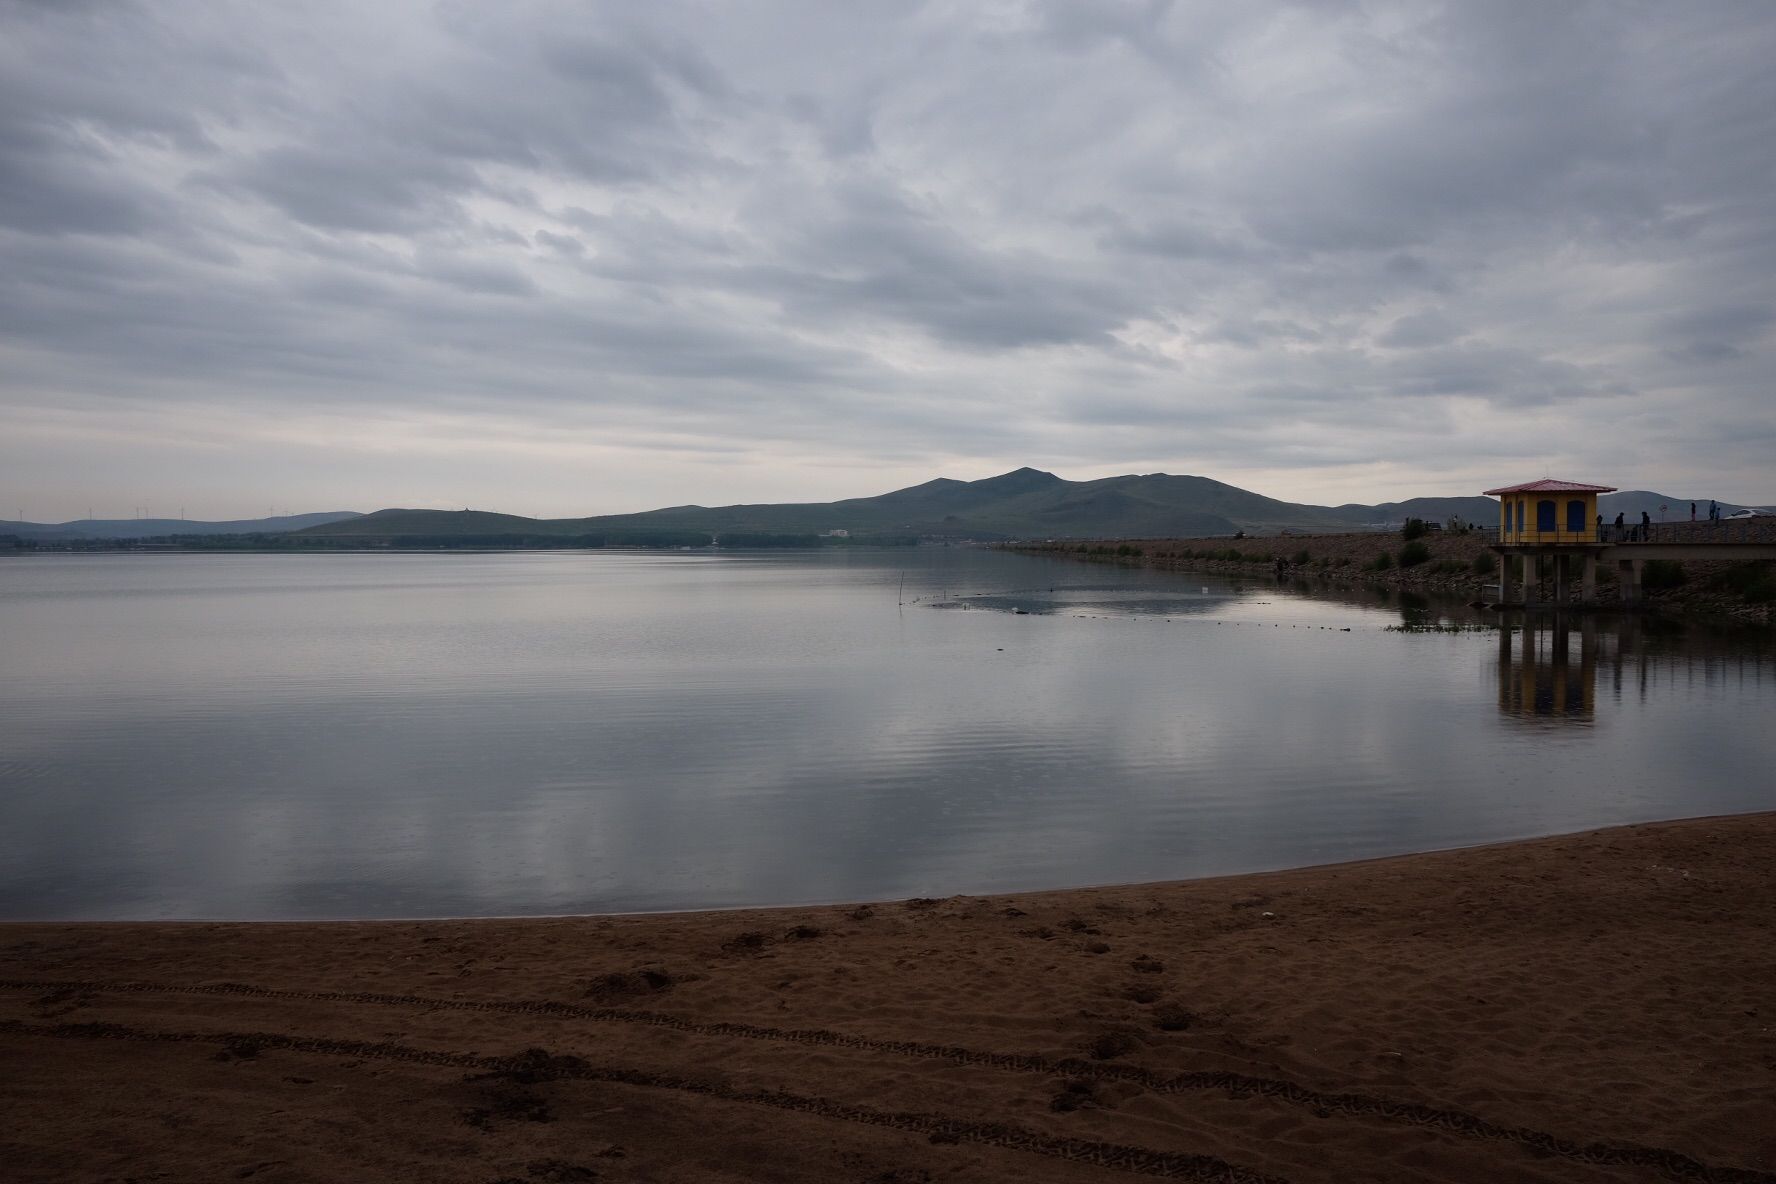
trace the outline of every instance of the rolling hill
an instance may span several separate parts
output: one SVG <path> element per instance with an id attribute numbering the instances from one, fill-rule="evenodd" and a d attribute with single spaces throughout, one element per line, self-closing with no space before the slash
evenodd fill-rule
<path id="1" fill-rule="evenodd" d="M 1230 535 L 1234 533 L 1331 532 L 1361 529 L 1381 515 L 1416 503 L 1331 508 L 1284 502 L 1203 477 L 1146 473 L 1076 483 L 1033 468 L 1024 468 L 975 482 L 941 478 L 877 496 L 824 503 L 751 504 L 721 507 L 679 506 L 632 514 L 568 519 L 534 519 L 472 511 L 393 509 L 308 529 L 304 536 L 367 540 L 427 536 L 605 536 L 614 542 L 639 533 L 776 534 L 807 535 L 842 530 L 854 536 L 885 535 L 975 539 Z M 1481 521 L 1489 521 L 1495 503 L 1479 497 L 1468 499 L 1419 499 L 1440 506 L 1446 502 Z M 1437 518 L 1459 511 L 1438 509 Z"/>
<path id="2" fill-rule="evenodd" d="M 825 503 L 746 504 L 718 507 L 683 505 L 630 514 L 542 520 L 475 510 L 386 509 L 367 514 L 336 512 L 225 522 L 155 519 L 3 524 L 0 533 L 26 540 L 130 539 L 286 533 L 294 539 L 332 540 L 339 545 L 444 543 L 518 546 L 579 545 L 698 545 L 716 536 L 788 539 L 844 530 L 856 540 L 917 537 L 946 539 L 1200 537 L 1236 534 L 1325 533 L 1380 528 L 1414 516 L 1441 522 L 1455 516 L 1485 526 L 1496 522 L 1496 502 L 1482 496 L 1418 498 L 1372 505 L 1353 503 L 1332 507 L 1289 503 L 1200 476 L 1158 474 L 1130 475 L 1078 482 L 1028 467 L 973 482 L 942 478 L 880 495 Z M 1642 511 L 1674 521 L 1688 518 L 1689 499 L 1639 489 L 1604 495 L 1599 506 L 1607 520 L 1619 512 L 1636 521 Z M 1737 503 L 1721 503 L 1724 514 L 1740 508 Z"/>
<path id="3" fill-rule="evenodd" d="M 0 522 L 0 533 L 26 539 L 46 540 L 69 539 L 141 539 L 181 535 L 224 535 L 286 533 L 361 517 L 358 513 L 341 511 L 279 516 L 249 520 L 217 521 L 153 518 L 118 520 L 77 520 L 55 524 L 24 522 Z"/>
<path id="4" fill-rule="evenodd" d="M 613 544 L 636 538 L 669 538 L 680 541 L 725 534 L 813 535 L 842 529 L 854 536 L 891 536 L 992 540 L 1012 538 L 1198 537 L 1234 534 L 1319 533 L 1361 530 L 1417 517 L 1440 521 L 1456 516 L 1484 526 L 1496 522 L 1497 503 L 1487 497 L 1419 498 L 1373 505 L 1314 506 L 1281 501 L 1204 477 L 1160 474 L 1128 475 L 1077 483 L 1028 467 L 974 482 L 942 478 L 876 496 L 825 503 L 744 504 L 722 507 L 678 506 L 631 514 L 567 519 L 535 519 L 470 510 L 392 509 L 311 527 L 303 536 L 369 540 L 427 537 L 537 539 L 601 536 Z M 1643 501 L 1680 505 L 1666 495 L 1638 491 L 1604 496 L 1601 504 L 1609 518 L 1619 509 L 1637 519 Z"/>

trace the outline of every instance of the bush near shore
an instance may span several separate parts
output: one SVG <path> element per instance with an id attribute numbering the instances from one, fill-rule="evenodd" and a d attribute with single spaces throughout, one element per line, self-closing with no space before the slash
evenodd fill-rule
<path id="1" fill-rule="evenodd" d="M 1192 570 L 1273 578 L 1280 573 L 1285 580 L 1323 580 L 1332 584 L 1362 584 L 1478 599 L 1489 597 L 1497 583 L 1497 556 L 1488 548 L 1488 534 L 1430 531 L 1408 542 L 1397 532 L 1368 532 L 1309 536 L 1291 535 L 1239 538 L 1076 540 L 1014 544 L 1017 551 L 1172 570 Z M 1736 622 L 1770 626 L 1776 623 L 1776 563 L 1672 563 L 1645 581 L 1649 606 L 1664 612 L 1732 619 Z M 1620 592 L 1609 564 L 1599 564 L 1598 600 L 1606 604 L 1618 601 Z"/>

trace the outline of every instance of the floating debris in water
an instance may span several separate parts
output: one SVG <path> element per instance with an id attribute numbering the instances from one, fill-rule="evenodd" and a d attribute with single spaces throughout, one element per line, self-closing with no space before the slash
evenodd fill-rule
<path id="1" fill-rule="evenodd" d="M 1496 627 L 1488 624 L 1471 622 L 1428 621 L 1426 622 L 1409 622 L 1385 627 L 1385 631 L 1408 633 L 1446 633 L 1457 634 L 1494 632 Z"/>

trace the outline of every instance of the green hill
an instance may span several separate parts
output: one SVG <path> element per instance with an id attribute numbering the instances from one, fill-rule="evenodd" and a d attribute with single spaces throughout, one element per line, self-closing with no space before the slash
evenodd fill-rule
<path id="1" fill-rule="evenodd" d="M 361 517 L 357 513 L 340 511 L 278 516 L 251 520 L 209 521 L 161 518 L 113 520 L 76 520 L 54 524 L 22 522 L 4 524 L 7 533 L 24 538 L 52 541 L 74 539 L 142 539 L 171 536 L 200 536 L 290 533 L 321 524 L 327 524 Z"/>
<path id="2" fill-rule="evenodd" d="M 814 545 L 823 536 L 845 531 L 848 537 L 827 542 L 908 542 L 921 538 L 977 540 L 1228 536 L 1233 534 L 1326 533 L 1362 530 L 1417 517 L 1439 522 L 1455 516 L 1483 526 L 1495 523 L 1498 503 L 1481 496 L 1417 498 L 1383 504 L 1327 507 L 1284 502 L 1204 477 L 1147 473 L 1076 482 L 1028 467 L 973 482 L 942 478 L 880 495 L 825 503 L 747 504 L 718 507 L 684 505 L 631 514 L 543 520 L 474 510 L 386 509 L 365 515 L 335 513 L 227 523 L 202 523 L 167 520 L 6 525 L 14 547 L 77 545 L 80 538 L 171 538 L 193 546 L 197 535 L 215 539 L 204 546 L 349 547 L 497 547 L 706 546 L 714 540 L 731 547 Z M 1688 517 L 1688 501 L 1644 490 L 1604 495 L 1599 508 L 1607 518 L 1622 509 L 1630 518 L 1669 503 L 1671 521 Z M 1740 508 L 1734 503 L 1720 502 L 1723 513 Z"/>
<path id="3" fill-rule="evenodd" d="M 1369 526 L 1400 523 L 1409 518 L 1419 518 L 1427 521 L 1444 522 L 1453 517 L 1458 517 L 1472 524 L 1495 525 L 1499 514 L 1498 501 L 1478 495 L 1464 497 L 1424 497 L 1374 505 L 1348 504 L 1337 507 L 1336 512 L 1358 525 Z"/>
<path id="4" fill-rule="evenodd" d="M 912 537 L 989 540 L 1029 538 L 1201 537 L 1218 535 L 1345 532 L 1416 517 L 1440 521 L 1456 516 L 1484 526 L 1496 521 L 1496 502 L 1481 496 L 1413 499 L 1375 505 L 1314 506 L 1281 501 L 1204 477 L 1161 474 L 1127 475 L 1077 483 L 1028 467 L 974 482 L 941 478 L 876 496 L 825 503 L 746 504 L 720 507 L 684 505 L 631 514 L 543 520 L 475 511 L 392 509 L 310 528 L 297 536 L 400 544 L 483 545 L 702 545 L 725 535 L 731 545 L 787 545 L 839 530 L 855 541 Z M 1635 493 L 1605 496 L 1632 501 L 1664 495 Z"/>
<path id="5" fill-rule="evenodd" d="M 518 534 L 574 534 L 583 532 L 573 527 L 580 520 L 541 520 L 512 515 L 470 510 L 450 511 L 423 509 L 386 509 L 347 520 L 314 526 L 300 533 L 311 536 L 386 538 L 395 536 L 419 534 L 444 536 Z"/>
<path id="6" fill-rule="evenodd" d="M 690 506 L 583 520 L 588 528 L 693 527 L 712 530 L 884 533 L 975 539 L 1231 534 L 1238 530 L 1272 533 L 1280 530 L 1327 531 L 1351 529 L 1351 520 L 1328 508 L 1289 504 L 1202 477 L 1151 474 L 1072 483 L 1049 473 L 1027 468 L 970 483 L 941 479 L 874 497 L 813 504 L 748 505 L 713 508 Z"/>
<path id="7" fill-rule="evenodd" d="M 543 520 L 473 511 L 392 509 L 310 529 L 305 536 L 371 540 L 425 537 L 485 539 L 603 537 L 612 545 L 666 533 L 673 537 L 736 535 L 815 535 L 842 530 L 855 537 L 882 536 L 981 539 L 1225 534 L 1348 530 L 1363 520 L 1329 508 L 1283 502 L 1202 477 L 1147 474 L 1073 483 L 1039 470 L 1026 468 L 971 483 L 943 478 L 877 496 L 826 503 L 751 504 L 721 507 L 679 506 L 632 514 Z"/>
<path id="8" fill-rule="evenodd" d="M 701 546 L 711 543 L 711 530 L 650 525 L 625 528 L 610 525 L 608 519 L 538 519 L 474 510 L 387 509 L 345 521 L 321 525 L 300 533 L 297 539 L 341 544 L 381 544 L 415 546 L 507 547 L 591 546 Z"/>

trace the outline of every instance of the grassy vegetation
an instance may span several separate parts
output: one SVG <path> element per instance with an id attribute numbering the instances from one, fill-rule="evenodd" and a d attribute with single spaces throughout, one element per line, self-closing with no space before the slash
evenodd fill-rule
<path id="1" fill-rule="evenodd" d="M 1274 564 L 1279 578 L 1303 582 L 1360 580 L 1373 586 L 1412 589 L 1452 595 L 1483 596 L 1482 583 L 1496 579 L 1502 567 L 1523 568 L 1522 580 L 1541 584 L 1539 595 L 1552 593 L 1553 568 L 1535 556 L 1502 558 L 1486 546 L 1491 540 L 1452 526 L 1401 543 L 1396 534 L 1353 533 L 1331 536 L 1178 539 L 1145 542 L 1147 557 L 1163 567 L 1188 567 L 1194 562 L 1235 575 L 1268 571 Z M 1642 567 L 1643 590 L 1658 597 L 1657 607 L 1690 615 L 1721 615 L 1770 624 L 1769 615 L 1776 603 L 1776 560 L 1736 563 L 1692 559 L 1687 563 L 1648 560 Z M 1594 576 L 1600 602 L 1612 606 L 1617 599 L 1615 564 L 1599 563 Z M 1566 591 L 1576 595 L 1581 575 L 1576 565 L 1571 570 Z M 1090 544 L 1069 542 L 1052 550 L 1093 550 Z M 1116 556 L 1115 543 L 1099 550 Z M 1141 548 L 1129 546 L 1130 557 Z"/>
<path id="2" fill-rule="evenodd" d="M 1729 568 L 1715 575 L 1708 583 L 1712 587 L 1736 593 L 1746 601 L 1753 604 L 1764 604 L 1776 602 L 1776 564 L 1769 561 L 1758 561 Z"/>
<path id="3" fill-rule="evenodd" d="M 1120 544 L 1115 547 L 1103 544 L 1097 545 L 1080 544 L 1076 549 L 1076 553 L 1097 556 L 1113 556 L 1119 558 L 1138 558 L 1144 555 L 1144 549 L 1128 544 Z M 1180 553 L 1180 557 L 1192 557 L 1187 553 Z"/>

